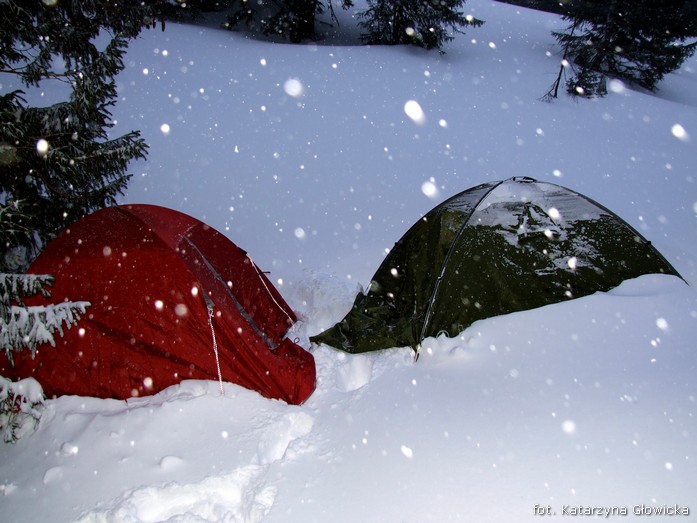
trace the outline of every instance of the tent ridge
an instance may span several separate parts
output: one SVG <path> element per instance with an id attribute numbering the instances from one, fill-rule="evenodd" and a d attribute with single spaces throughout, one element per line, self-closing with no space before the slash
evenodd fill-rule
<path id="1" fill-rule="evenodd" d="M 434 304 L 446 269 L 450 258 L 460 237 L 467 226 L 472 215 L 477 209 L 480 203 L 494 190 L 501 185 L 505 181 L 499 181 L 491 186 L 479 199 L 469 212 L 452 241 L 441 266 L 431 295 L 427 307 L 421 332 L 418 341 L 418 345 L 425 339 L 428 326 L 429 326 L 433 305 Z M 452 199 L 457 198 L 461 193 L 451 198 Z M 514 178 L 509 179 L 514 181 Z"/>
<path id="2" fill-rule="evenodd" d="M 108 208 L 123 215 L 126 219 L 135 219 L 145 227 L 150 232 L 157 234 L 159 234 L 158 228 L 154 226 L 145 219 L 138 213 L 138 209 L 141 209 L 146 206 L 154 208 L 166 209 L 165 207 L 149 204 L 124 204 L 110 207 Z M 186 223 L 179 222 L 178 229 L 176 232 L 176 240 L 180 240 L 180 239 L 188 236 L 192 230 L 198 226 L 198 224 L 187 220 Z"/>

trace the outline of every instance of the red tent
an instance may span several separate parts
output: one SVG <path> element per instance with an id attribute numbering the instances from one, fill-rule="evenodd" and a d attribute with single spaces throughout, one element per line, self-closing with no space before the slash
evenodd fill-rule
<path id="1" fill-rule="evenodd" d="M 4 354 L 0 355 L 0 375 L 14 379 L 32 376 L 41 383 L 47 395 L 77 395 L 119 398 L 153 394 L 184 379 L 206 379 L 232 382 L 289 403 L 301 404 L 315 388 L 315 366 L 313 356 L 284 336 L 297 318 L 265 275 L 242 250 L 218 232 L 198 220 L 176 211 L 151 205 L 127 205 L 103 209 L 76 222 L 46 247 L 27 272 L 55 276 L 50 299 L 43 302 L 87 301 L 91 304 L 76 326 L 55 337 L 56 347 L 41 345 L 34 360 L 28 351 L 15 352 L 15 367 L 11 367 Z M 42 298 L 26 299 L 29 305 L 40 305 Z"/>

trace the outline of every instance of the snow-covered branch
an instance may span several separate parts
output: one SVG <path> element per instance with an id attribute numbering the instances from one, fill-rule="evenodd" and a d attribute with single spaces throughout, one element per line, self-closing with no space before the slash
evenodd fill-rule
<path id="1" fill-rule="evenodd" d="M 5 443 L 15 442 L 25 434 L 35 430 L 41 415 L 41 408 L 45 398 L 40 384 L 33 378 L 26 378 L 15 383 L 0 376 L 0 432 Z"/>
<path id="2" fill-rule="evenodd" d="M 31 296 L 40 293 L 47 298 L 50 294 L 46 287 L 53 284 L 54 278 L 50 275 L 22 274 L 16 274 L 0 273 L 0 304 L 7 306 L 14 300 L 21 303 L 21 297 Z"/>
<path id="3" fill-rule="evenodd" d="M 37 344 L 49 343 L 55 347 L 54 333 L 58 331 L 62 337 L 64 324 L 69 328 L 75 325 L 90 303 L 82 301 L 80 302 L 67 302 L 43 306 L 33 306 L 27 307 L 11 306 L 7 320 L 3 320 L 0 333 L 0 347 L 5 350 L 9 360 L 13 362 L 12 351 L 22 347 L 27 347 L 35 356 Z"/>
<path id="4" fill-rule="evenodd" d="M 55 347 L 54 335 L 57 330 L 62 337 L 64 325 L 69 328 L 76 324 L 90 303 L 85 301 L 67 302 L 37 306 L 24 306 L 20 298 L 41 293 L 45 298 L 51 295 L 45 287 L 53 283 L 53 277 L 49 275 L 19 274 L 10 274 L 0 273 L 0 349 L 4 349 L 8 360 L 13 363 L 13 351 L 27 347 L 35 356 L 37 345 L 48 343 Z"/>

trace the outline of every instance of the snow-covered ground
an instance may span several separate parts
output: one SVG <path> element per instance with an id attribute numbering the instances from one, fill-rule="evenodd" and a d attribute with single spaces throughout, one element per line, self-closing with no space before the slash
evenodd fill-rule
<path id="1" fill-rule="evenodd" d="M 122 401 L 67 397 L 48 401 L 39 429 L 16 444 L 0 446 L 0 520 L 10 522 L 296 522 L 493 522 L 553 520 L 574 514 L 580 506 L 613 509 L 621 521 L 697 521 L 697 231 L 697 57 L 691 59 L 652 95 L 612 82 L 610 95 L 594 102 L 563 97 L 550 105 L 539 100 L 556 77 L 560 56 L 550 31 L 564 27 L 558 17 L 485 0 L 469 0 L 466 9 L 487 23 L 445 46 L 446 55 L 409 48 L 346 46 L 351 23 L 342 25 L 343 34 L 315 45 L 289 45 L 252 40 L 239 33 L 168 23 L 166 31 L 148 31 L 132 44 L 119 83 L 116 134 L 140 128 L 151 147 L 148 161 L 133 165 L 134 177 L 124 201 L 165 205 L 201 218 L 247 250 L 302 318 L 292 334 L 316 356 L 318 388 L 305 405 L 292 407 L 230 384 L 221 396 L 218 383 L 184 382 L 153 397 Z M 441 200 L 481 182 L 525 175 L 567 186 L 608 206 L 650 239 L 691 285 L 670 276 L 643 276 L 608 293 L 478 322 L 454 339 L 428 339 L 418 363 L 405 347 L 356 357 L 325 347 L 311 347 L 307 339 L 343 317 L 360 285 L 366 286 L 386 253 L 415 220 Z M 649 516 L 650 511 L 676 506 L 690 510 L 688 516 Z"/>

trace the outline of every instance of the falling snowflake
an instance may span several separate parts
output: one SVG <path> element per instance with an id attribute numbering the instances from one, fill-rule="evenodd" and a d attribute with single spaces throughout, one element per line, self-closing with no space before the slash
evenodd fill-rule
<path id="1" fill-rule="evenodd" d="M 416 100 L 410 100 L 405 103 L 404 107 L 404 111 L 408 117 L 418 124 L 423 124 L 426 120 L 425 114 L 420 105 Z"/>
<path id="2" fill-rule="evenodd" d="M 304 87 L 300 80 L 296 78 L 289 78 L 284 84 L 284 90 L 288 95 L 296 98 L 302 96 L 304 93 Z"/>
<path id="3" fill-rule="evenodd" d="M 674 137 L 680 140 L 685 142 L 689 141 L 690 137 L 685 128 L 681 124 L 677 124 L 677 123 L 672 126 L 671 131 Z"/>

